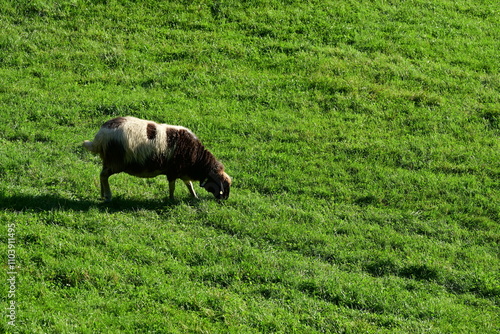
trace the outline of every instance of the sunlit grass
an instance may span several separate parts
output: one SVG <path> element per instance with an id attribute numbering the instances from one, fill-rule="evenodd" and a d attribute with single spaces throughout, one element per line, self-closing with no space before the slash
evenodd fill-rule
<path id="1" fill-rule="evenodd" d="M 0 115 L 0 190 L 1 246 L 7 263 L 8 225 L 16 224 L 17 316 L 15 329 L 3 321 L 0 328 L 5 332 L 46 333 L 324 332 L 496 332 L 499 322 L 499 129 L 498 5 L 443 1 L 403 2 L 243 2 L 221 1 L 164 2 L 17 1 L 0 4 Z M 166 178 L 140 179 L 123 174 L 110 177 L 114 200 L 107 205 L 99 201 L 99 160 L 80 147 L 82 140 L 91 139 L 104 121 L 124 114 L 189 127 L 225 165 L 234 182 L 230 198 L 221 204 L 196 185 L 201 200 L 192 200 L 184 187 L 177 186 L 175 201 L 168 200 Z M 5 306 L 11 301 L 7 294 L 0 295 Z"/>

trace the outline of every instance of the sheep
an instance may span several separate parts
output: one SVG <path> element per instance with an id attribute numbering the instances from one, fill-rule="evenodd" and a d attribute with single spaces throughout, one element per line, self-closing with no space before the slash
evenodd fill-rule
<path id="1" fill-rule="evenodd" d="M 100 183 L 102 199 L 107 202 L 111 201 L 112 195 L 108 180 L 111 175 L 124 172 L 136 177 L 149 178 L 160 175 L 166 175 L 169 185 L 169 199 L 174 200 L 175 181 L 179 178 L 183 181 L 194 198 L 198 198 L 191 181 L 200 181 L 200 186 L 214 195 L 216 199 L 227 199 L 230 193 L 231 179 L 224 171 L 224 166 L 204 147 L 199 139 L 186 127 L 161 124 L 128 116 L 115 118 L 105 122 L 95 136 L 93 141 L 84 140 L 83 147 L 93 153 L 100 155 L 102 162 L 102 170 L 100 174 Z"/>

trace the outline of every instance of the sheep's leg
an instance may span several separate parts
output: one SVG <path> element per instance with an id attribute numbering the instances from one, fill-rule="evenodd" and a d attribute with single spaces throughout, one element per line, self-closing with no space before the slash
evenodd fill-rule
<path id="1" fill-rule="evenodd" d="M 111 169 L 103 167 L 103 168 L 100 174 L 101 195 L 102 199 L 107 202 L 111 201 L 112 195 L 109 184 L 109 177 L 113 174 L 111 170 Z"/>
<path id="2" fill-rule="evenodd" d="M 193 187 L 193 185 L 191 181 L 184 181 L 184 182 L 192 196 L 195 198 L 199 198 L 198 197 Z"/>
<path id="3" fill-rule="evenodd" d="M 168 180 L 169 182 L 169 195 L 171 200 L 175 199 L 174 198 L 175 183 L 175 179 L 173 180 Z"/>

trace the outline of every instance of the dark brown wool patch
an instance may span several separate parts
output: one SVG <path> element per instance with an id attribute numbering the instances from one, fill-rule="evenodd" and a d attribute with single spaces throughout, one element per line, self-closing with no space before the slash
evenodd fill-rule
<path id="1" fill-rule="evenodd" d="M 178 131 L 169 127 L 167 127 L 166 132 L 167 140 L 167 144 L 169 148 L 173 148 L 175 146 L 178 134 Z"/>
<path id="2" fill-rule="evenodd" d="M 148 123 L 146 128 L 147 136 L 148 139 L 151 140 L 155 139 L 156 135 L 156 125 L 153 123 Z"/>
<path id="3" fill-rule="evenodd" d="M 102 125 L 103 128 L 114 129 L 119 128 L 122 124 L 126 122 L 126 118 L 124 117 L 119 117 L 109 120 Z"/>
<path id="4" fill-rule="evenodd" d="M 167 128 L 167 144 L 169 148 L 173 150 L 169 159 L 168 169 L 167 173 L 169 180 L 186 176 L 194 180 L 202 180 L 206 177 L 210 170 L 217 170 L 221 168 L 215 158 L 202 144 L 196 136 L 189 131 L 184 129 L 177 129 Z"/>

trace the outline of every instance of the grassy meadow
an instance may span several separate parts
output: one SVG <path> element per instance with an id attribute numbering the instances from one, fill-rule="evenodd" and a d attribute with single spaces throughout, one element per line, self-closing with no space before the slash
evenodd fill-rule
<path id="1" fill-rule="evenodd" d="M 498 1 L 433 0 L 246 1 L 222 0 L 164 1 L 129 0 L 5 0 L 0 3 L 0 248 L 2 262 L 0 333 L 498 333 L 500 326 L 500 8 Z M 91 140 L 103 122 L 113 117 L 127 115 L 189 127 L 226 167 L 233 180 L 230 199 L 221 204 L 196 184 L 200 200 L 194 200 L 179 180 L 174 201 L 169 200 L 166 178 L 141 179 L 122 174 L 109 178 L 114 197 L 110 204 L 99 201 L 100 160 L 80 147 L 83 140 Z"/>

